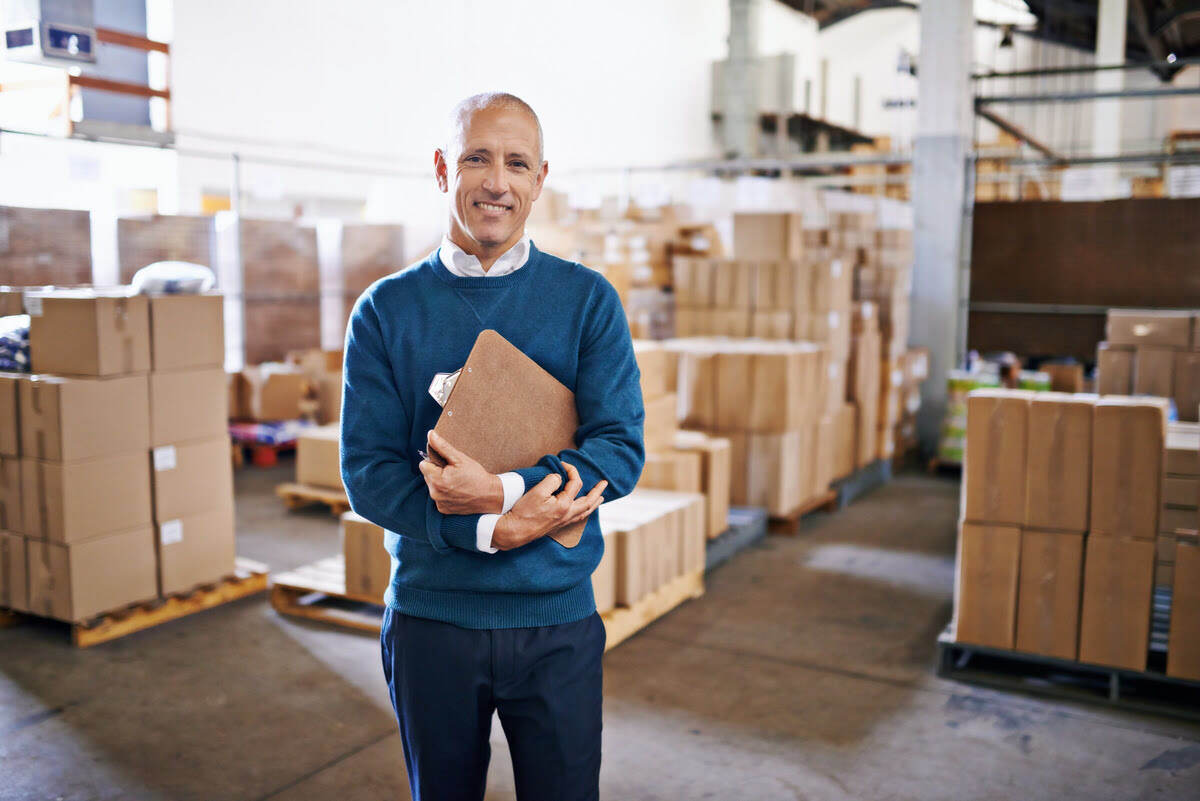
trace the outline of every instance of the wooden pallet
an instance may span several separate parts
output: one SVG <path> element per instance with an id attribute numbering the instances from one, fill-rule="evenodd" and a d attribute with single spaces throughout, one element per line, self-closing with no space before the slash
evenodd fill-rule
<path id="1" fill-rule="evenodd" d="M 235 573 L 214 584 L 199 586 L 188 592 L 137 604 L 97 616 L 86 621 L 70 623 L 72 642 L 77 648 L 85 648 L 104 643 L 205 610 L 265 591 L 267 587 L 268 566 L 238 556 L 235 566 Z M 0 627 L 17 624 L 25 617 L 35 616 L 0 609 Z"/>
<path id="2" fill-rule="evenodd" d="M 833 512 L 837 510 L 838 500 L 838 494 L 836 490 L 830 489 L 825 492 L 815 496 L 806 501 L 788 515 L 770 517 L 768 521 L 768 530 L 769 534 L 786 535 L 794 535 L 799 533 L 799 523 L 801 518 L 816 511 Z"/>
<path id="3" fill-rule="evenodd" d="M 250 456 L 249 463 L 256 467 L 272 467 L 278 464 L 280 454 L 296 451 L 296 441 L 292 441 L 275 444 L 269 444 L 235 440 L 232 447 L 241 453 L 235 457 L 235 467 L 244 467 L 246 463 L 245 451 L 249 450 Z"/>
<path id="4" fill-rule="evenodd" d="M 381 631 L 382 599 L 349 594 L 345 590 L 343 558 L 340 554 L 277 576 L 272 581 L 271 604 L 279 613 L 375 634 Z M 632 607 L 619 607 L 601 615 L 607 630 L 607 650 L 622 642 L 647 625 L 689 599 L 699 597 L 704 593 L 703 571 L 698 571 L 678 578 L 645 597 Z"/>
<path id="5" fill-rule="evenodd" d="M 323 504 L 329 507 L 331 513 L 336 517 L 340 517 L 344 512 L 349 511 L 350 505 L 344 490 L 320 487 L 291 482 L 281 484 L 276 487 L 276 493 L 284 502 L 287 509 L 292 510 L 316 504 Z"/>

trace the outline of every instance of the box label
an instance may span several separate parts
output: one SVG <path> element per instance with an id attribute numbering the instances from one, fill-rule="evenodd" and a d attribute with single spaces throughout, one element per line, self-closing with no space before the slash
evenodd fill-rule
<path id="1" fill-rule="evenodd" d="M 43 313 L 43 305 L 41 297 L 27 292 L 24 297 L 24 305 L 26 312 L 32 317 L 40 317 Z"/>
<path id="2" fill-rule="evenodd" d="M 183 539 L 183 528 L 181 520 L 173 520 L 162 524 L 160 527 L 160 544 L 165 546 L 180 543 Z"/>
<path id="3" fill-rule="evenodd" d="M 828 324 L 830 329 L 837 329 L 840 317 L 838 311 L 830 311 L 828 317 Z"/>
<path id="4" fill-rule="evenodd" d="M 174 469 L 176 466 L 176 450 L 173 444 L 152 449 L 154 470 L 159 472 Z"/>
<path id="5" fill-rule="evenodd" d="M 836 259 L 832 261 L 830 266 L 831 270 L 831 276 L 835 279 L 840 278 L 842 271 L 842 265 L 840 259 Z"/>

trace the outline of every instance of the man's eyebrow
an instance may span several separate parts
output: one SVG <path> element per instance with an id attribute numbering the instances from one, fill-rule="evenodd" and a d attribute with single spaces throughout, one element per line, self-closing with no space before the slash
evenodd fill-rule
<path id="1" fill-rule="evenodd" d="M 484 155 L 491 155 L 491 150 L 483 146 L 479 146 L 474 148 L 464 148 L 460 157 L 463 156 L 479 154 Z"/>

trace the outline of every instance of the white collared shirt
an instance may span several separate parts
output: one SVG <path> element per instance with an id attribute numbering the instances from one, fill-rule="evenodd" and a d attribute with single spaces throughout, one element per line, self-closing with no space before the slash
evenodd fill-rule
<path id="1" fill-rule="evenodd" d="M 443 236 L 439 250 L 439 258 L 443 266 L 454 275 L 461 277 L 497 277 L 513 273 L 527 263 L 531 250 L 531 242 L 528 236 L 522 237 L 517 244 L 500 256 L 486 273 L 477 257 L 467 253 L 451 241 L 447 236 Z M 504 499 L 501 515 L 508 512 L 525 491 L 523 478 L 515 472 L 499 474 L 503 489 Z M 498 551 L 491 544 L 495 526 L 500 514 L 482 514 L 477 522 L 476 545 L 479 551 L 491 554 Z"/>
<path id="2" fill-rule="evenodd" d="M 439 251 L 439 256 L 442 264 L 451 273 L 460 277 L 497 277 L 510 274 L 521 268 L 527 263 L 531 250 L 531 239 L 525 235 L 511 248 L 499 257 L 486 272 L 482 268 L 480 260 L 475 256 L 467 253 L 451 241 L 447 236 L 443 236 Z"/>

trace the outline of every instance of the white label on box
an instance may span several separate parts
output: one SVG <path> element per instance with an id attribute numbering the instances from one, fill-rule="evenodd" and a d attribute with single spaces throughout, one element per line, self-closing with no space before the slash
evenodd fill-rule
<path id="1" fill-rule="evenodd" d="M 864 320 L 868 320 L 873 318 L 874 310 L 874 304 L 863 304 L 861 307 L 861 315 Z"/>
<path id="2" fill-rule="evenodd" d="M 176 519 L 163 523 L 160 527 L 160 544 L 165 546 L 180 543 L 183 539 L 183 528 L 181 520 Z"/>
<path id="3" fill-rule="evenodd" d="M 153 449 L 153 462 L 155 471 L 162 471 L 171 470 L 176 467 L 176 451 L 174 445 L 167 445 Z"/>
<path id="4" fill-rule="evenodd" d="M 830 266 L 831 270 L 831 276 L 835 279 L 840 278 L 842 271 L 842 265 L 840 259 L 836 259 L 832 261 Z"/>
<path id="5" fill-rule="evenodd" d="M 836 380 L 838 377 L 840 369 L 840 363 L 835 361 L 828 364 L 828 374 L 830 378 Z"/>
<path id="6" fill-rule="evenodd" d="M 893 386 L 901 386 L 903 382 L 903 373 L 899 368 L 892 370 L 892 382 Z"/>
<path id="7" fill-rule="evenodd" d="M 43 313 L 43 305 L 41 297 L 27 292 L 24 297 L 24 305 L 26 312 L 32 317 L 40 317 Z"/>
<path id="8" fill-rule="evenodd" d="M 839 318 L 839 312 L 835 311 L 830 311 L 828 317 L 828 325 L 831 330 L 838 328 Z"/>

